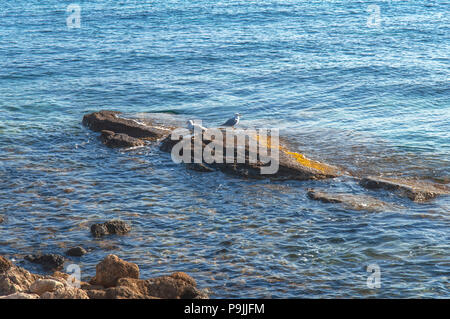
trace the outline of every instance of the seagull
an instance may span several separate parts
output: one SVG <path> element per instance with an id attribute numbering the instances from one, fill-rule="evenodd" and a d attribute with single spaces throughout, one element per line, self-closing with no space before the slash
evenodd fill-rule
<path id="1" fill-rule="evenodd" d="M 224 126 L 233 127 L 239 123 L 241 114 L 239 113 L 235 113 L 234 117 L 229 119 L 224 123 L 221 125 Z"/>
<path id="2" fill-rule="evenodd" d="M 193 120 L 188 120 L 187 122 L 187 126 L 190 131 L 193 132 L 196 130 L 200 130 L 202 132 L 207 130 L 208 129 L 198 124 L 195 124 Z"/>

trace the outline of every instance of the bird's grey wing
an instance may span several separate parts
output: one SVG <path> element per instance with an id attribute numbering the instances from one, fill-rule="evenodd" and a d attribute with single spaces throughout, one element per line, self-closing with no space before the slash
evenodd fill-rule
<path id="1" fill-rule="evenodd" d="M 234 118 L 232 118 L 226 121 L 226 122 L 221 125 L 223 126 L 233 126 L 236 122 Z"/>

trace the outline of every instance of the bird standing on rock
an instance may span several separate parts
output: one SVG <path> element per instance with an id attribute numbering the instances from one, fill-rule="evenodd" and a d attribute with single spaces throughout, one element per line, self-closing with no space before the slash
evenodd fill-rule
<path id="1" fill-rule="evenodd" d="M 233 127 L 237 125 L 239 123 L 241 115 L 240 113 L 235 113 L 234 117 L 232 118 L 231 118 L 221 125 L 224 126 L 229 127 Z"/>
<path id="2" fill-rule="evenodd" d="M 194 123 L 194 121 L 192 120 L 188 120 L 187 122 L 187 126 L 188 128 L 193 134 L 194 130 L 200 130 L 202 132 L 206 131 L 208 129 L 198 124 Z"/>

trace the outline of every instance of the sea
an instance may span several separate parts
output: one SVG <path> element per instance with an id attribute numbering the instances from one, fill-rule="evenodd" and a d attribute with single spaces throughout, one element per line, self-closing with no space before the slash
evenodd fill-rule
<path id="1" fill-rule="evenodd" d="M 90 252 L 82 257 L 68 257 L 68 263 L 79 265 L 83 281 L 95 274 L 95 265 L 109 253 L 139 265 L 142 279 L 183 271 L 195 278 L 199 287 L 207 290 L 212 298 L 450 298 L 450 197 L 444 196 L 419 204 L 392 192 L 363 189 L 355 179 L 347 176 L 319 181 L 282 181 L 246 179 L 218 172 L 206 173 L 189 170 L 158 149 L 157 143 L 131 150 L 106 148 L 81 122 L 84 114 L 104 109 L 120 111 L 129 116 L 148 114 L 200 120 L 205 127 L 215 127 L 238 112 L 242 114 L 240 127 L 277 128 L 291 147 L 309 158 L 343 168 L 354 177 L 370 175 L 413 178 L 444 184 L 450 183 L 450 2 L 443 0 L 387 0 L 383 1 L 329 0 L 163 0 L 76 0 L 70 1 L 0 0 L 0 214 L 6 220 L 0 224 L 0 254 L 31 271 L 45 271 L 23 259 L 26 254 L 47 253 L 63 254 L 69 247 L 82 246 Z M 350 209 L 337 204 L 317 202 L 306 197 L 309 188 L 331 192 L 371 195 L 396 207 L 377 212 Z M 129 235 L 92 238 L 91 224 L 119 218 L 133 226 Z"/>

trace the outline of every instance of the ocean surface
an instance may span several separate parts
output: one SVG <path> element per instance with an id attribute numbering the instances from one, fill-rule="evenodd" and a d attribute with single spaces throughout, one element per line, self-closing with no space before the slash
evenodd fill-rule
<path id="1" fill-rule="evenodd" d="M 369 174 L 414 177 L 441 183 L 450 182 L 450 3 L 446 1 L 314 1 L 248 0 L 210 1 L 102 1 L 94 0 L 73 2 L 81 8 L 79 29 L 67 10 L 70 1 L 0 0 L 0 214 L 6 218 L 0 226 L 0 252 L 27 269 L 41 271 L 23 259 L 24 255 L 41 252 L 64 254 L 65 249 L 79 245 L 91 250 L 86 256 L 70 259 L 81 266 L 83 279 L 95 274 L 95 265 L 109 253 L 139 264 L 142 279 L 182 270 L 196 278 L 200 288 L 207 288 L 213 298 L 409 297 L 450 298 L 450 198 L 443 196 L 422 205 L 388 192 L 366 191 L 350 178 L 323 181 L 285 182 L 240 179 L 217 172 L 208 174 L 188 170 L 170 161 L 170 155 L 159 151 L 156 145 L 129 151 L 105 148 L 95 134 L 81 125 L 82 115 L 102 109 L 118 110 L 128 114 L 167 113 L 185 119 L 202 119 L 205 126 L 216 126 L 239 111 L 243 116 L 240 126 L 277 128 L 292 146 L 310 158 L 344 168 L 358 177 Z M 305 192 L 309 187 L 354 194 L 368 194 L 398 206 L 395 210 L 379 212 L 356 211 L 308 199 Z M 90 224 L 117 218 L 129 222 L 134 230 L 128 235 L 94 239 L 89 232 Z M 378 265 L 381 273 L 381 288 L 369 288 L 367 265 Z"/>

